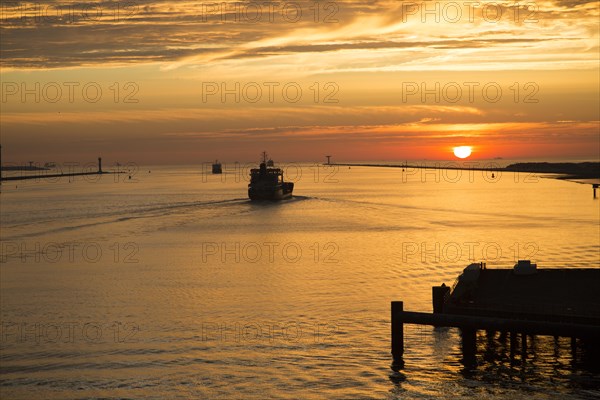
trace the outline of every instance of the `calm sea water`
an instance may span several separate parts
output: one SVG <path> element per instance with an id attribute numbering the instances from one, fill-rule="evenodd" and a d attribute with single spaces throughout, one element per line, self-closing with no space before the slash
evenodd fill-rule
<path id="1" fill-rule="evenodd" d="M 145 167 L 129 175 L 20 182 L 1 186 L 1 365 L 0 392 L 2 399 L 179 398 L 399 399 L 404 398 L 600 398 L 600 373 L 590 365 L 583 350 L 572 356 L 569 339 L 536 338 L 525 355 L 509 356 L 506 343 L 497 337 L 488 340 L 482 332 L 478 339 L 478 366 L 473 370 L 462 365 L 458 330 L 407 326 L 405 368 L 397 375 L 390 368 L 390 300 L 404 300 L 406 310 L 431 311 L 431 285 L 450 284 L 471 261 L 487 261 L 489 267 L 511 267 L 517 258 L 530 258 L 545 268 L 600 267 L 600 200 L 593 200 L 590 185 L 520 174 L 491 174 L 444 171 L 348 167 L 330 168 L 305 164 L 286 165 L 286 174 L 296 182 L 295 199 L 279 203 L 250 203 L 246 196 L 246 173 L 226 164 L 223 176 L 203 174 L 201 167 Z"/>

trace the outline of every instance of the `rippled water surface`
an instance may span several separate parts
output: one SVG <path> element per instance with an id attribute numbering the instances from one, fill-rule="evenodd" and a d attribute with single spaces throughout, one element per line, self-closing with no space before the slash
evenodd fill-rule
<path id="1" fill-rule="evenodd" d="M 532 176 L 503 173 L 493 179 L 480 173 L 464 173 L 359 167 L 327 169 L 316 165 L 288 165 L 285 172 L 296 181 L 295 198 L 281 203 L 251 203 L 246 199 L 246 176 L 229 168 L 223 176 L 203 175 L 200 167 L 155 167 L 138 171 L 129 180 L 127 175 L 48 182 L 26 181 L 2 185 L 1 204 L 1 396 L 10 399 L 143 398 L 332 398 L 347 399 L 370 398 L 600 398 L 600 376 L 580 348 L 573 357 L 570 340 L 538 337 L 531 341 L 526 352 L 511 359 L 505 339 L 478 334 L 478 368 L 468 369 L 461 363 L 460 336 L 455 329 L 407 326 L 405 367 L 399 374 L 390 370 L 390 300 L 404 300 L 406 310 L 431 311 L 431 285 L 450 284 L 470 261 L 487 261 L 489 267 L 511 267 L 517 258 L 530 258 L 544 268 L 600 267 L 600 201 L 593 199 L 590 185 Z"/>

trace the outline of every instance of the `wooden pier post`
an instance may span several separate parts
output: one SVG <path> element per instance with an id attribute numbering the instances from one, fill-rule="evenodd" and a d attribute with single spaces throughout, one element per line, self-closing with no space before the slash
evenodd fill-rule
<path id="1" fill-rule="evenodd" d="M 503 343 L 504 345 L 506 342 L 507 336 L 507 332 L 505 331 L 501 331 L 499 337 L 499 341 Z"/>
<path id="2" fill-rule="evenodd" d="M 403 322 L 401 314 L 403 313 L 403 301 L 391 301 L 391 335 L 392 347 L 391 351 L 393 359 L 393 365 L 402 365 L 403 363 L 402 359 L 404 351 L 403 328 Z"/>
<path id="3" fill-rule="evenodd" d="M 495 336 L 495 334 L 496 332 L 492 330 L 486 330 L 486 335 L 487 345 L 490 346 L 494 344 Z"/>
<path id="4" fill-rule="evenodd" d="M 523 333 L 521 335 L 521 358 L 522 360 L 526 359 L 527 353 L 527 335 Z"/>
<path id="5" fill-rule="evenodd" d="M 597 188 L 600 187 L 600 184 L 595 184 L 591 185 L 593 186 L 593 198 L 596 199 L 597 197 Z"/>
<path id="6" fill-rule="evenodd" d="M 472 368 L 476 366 L 476 336 L 477 330 L 470 328 L 461 328 L 461 339 L 463 359 L 463 365 L 468 368 Z"/>
<path id="7" fill-rule="evenodd" d="M 517 334 L 516 332 L 512 331 L 510 333 L 510 357 L 511 359 L 514 358 L 515 353 L 517 345 L 518 345 Z"/>
<path id="8" fill-rule="evenodd" d="M 432 286 L 432 295 L 433 313 L 444 313 L 444 305 L 446 301 L 446 297 L 450 291 L 450 287 L 444 285 L 440 286 Z"/>

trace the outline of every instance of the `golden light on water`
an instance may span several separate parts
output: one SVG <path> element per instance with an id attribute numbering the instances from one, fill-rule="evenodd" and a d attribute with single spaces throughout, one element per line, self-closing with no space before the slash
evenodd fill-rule
<path id="1" fill-rule="evenodd" d="M 454 147 L 453 150 L 455 156 L 462 159 L 466 158 L 470 156 L 472 152 L 472 147 L 470 146 L 457 146 L 459 147 Z"/>

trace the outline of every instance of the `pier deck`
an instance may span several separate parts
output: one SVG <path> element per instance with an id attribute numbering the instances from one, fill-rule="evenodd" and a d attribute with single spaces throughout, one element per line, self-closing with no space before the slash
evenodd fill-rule
<path id="1" fill-rule="evenodd" d="M 584 323 L 592 322 L 600 325 L 600 269 L 538 269 L 534 275 L 516 275 L 512 269 L 482 269 L 476 283 L 465 298 L 449 298 L 450 302 L 445 303 L 445 312 L 455 314 L 461 314 L 532 319 L 561 322 Z"/>
<path id="2" fill-rule="evenodd" d="M 477 330 L 498 331 L 511 334 L 511 338 L 517 334 L 526 335 L 541 335 L 560 336 L 583 339 L 590 343 L 600 344 L 600 269 L 538 269 L 527 261 L 521 261 L 518 265 L 528 267 L 528 273 L 518 273 L 517 268 L 513 269 L 487 269 L 484 263 L 471 265 L 461 274 L 452 288 L 444 285 L 432 288 L 434 313 L 427 313 L 404 311 L 402 301 L 393 301 L 391 305 L 392 339 L 392 353 L 395 365 L 403 365 L 402 357 L 404 350 L 403 324 L 416 324 L 460 328 L 464 343 L 471 343 L 471 351 L 475 351 L 475 335 Z"/>

